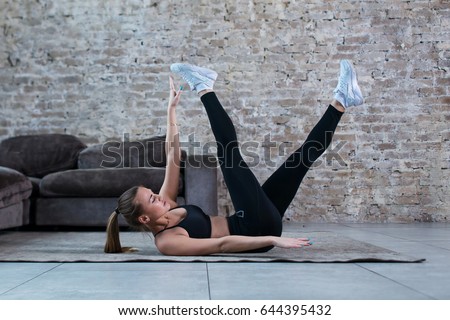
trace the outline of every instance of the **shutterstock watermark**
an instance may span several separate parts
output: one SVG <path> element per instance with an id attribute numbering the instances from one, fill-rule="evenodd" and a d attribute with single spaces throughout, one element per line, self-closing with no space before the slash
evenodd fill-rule
<path id="1" fill-rule="evenodd" d="M 331 142 L 332 132 L 325 134 L 325 141 L 309 141 L 302 145 L 297 142 L 275 141 L 270 133 L 263 136 L 260 141 L 255 140 L 238 142 L 231 141 L 221 145 L 215 141 L 198 141 L 194 133 L 187 136 L 188 140 L 179 142 L 179 146 L 188 156 L 182 160 L 192 167 L 208 167 L 222 165 L 227 167 L 244 166 L 251 168 L 257 167 L 278 168 L 280 160 L 286 161 L 282 165 L 289 167 L 304 165 L 312 167 L 327 166 L 336 166 L 346 167 L 347 165 L 341 154 L 343 149 L 347 142 L 345 141 Z M 165 137 L 137 140 L 130 140 L 130 135 L 125 133 L 121 142 L 112 140 L 104 143 L 101 147 L 102 157 L 100 167 L 105 168 L 136 167 L 165 167 L 167 161 L 165 153 L 166 147 Z"/>

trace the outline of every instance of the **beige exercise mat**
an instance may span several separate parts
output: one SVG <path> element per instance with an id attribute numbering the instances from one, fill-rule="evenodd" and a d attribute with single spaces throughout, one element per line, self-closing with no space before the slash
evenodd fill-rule
<path id="1" fill-rule="evenodd" d="M 173 257 L 160 254 L 148 235 L 137 232 L 121 232 L 121 238 L 122 246 L 138 247 L 139 251 L 125 254 L 103 254 L 103 249 L 105 238 L 105 232 L 38 232 L 16 231 L 2 231 L 0 235 L 0 261 L 47 262 L 129 262 L 133 261 L 150 262 L 154 261 L 193 262 L 272 262 L 276 261 L 297 262 L 420 262 L 425 260 L 411 257 L 386 249 L 329 232 L 303 232 L 299 234 L 288 232 L 284 233 L 285 236 L 296 237 L 309 237 L 314 242 L 312 246 L 299 249 L 283 249 L 275 248 L 266 253 L 248 254 L 220 254 L 208 256 Z"/>

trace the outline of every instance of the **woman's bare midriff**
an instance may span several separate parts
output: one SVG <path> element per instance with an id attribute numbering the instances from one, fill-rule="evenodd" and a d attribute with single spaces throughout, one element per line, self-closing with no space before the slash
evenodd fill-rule
<path id="1" fill-rule="evenodd" d="M 227 220 L 225 217 L 219 216 L 211 216 L 211 238 L 218 238 L 230 235 L 230 233 Z"/>

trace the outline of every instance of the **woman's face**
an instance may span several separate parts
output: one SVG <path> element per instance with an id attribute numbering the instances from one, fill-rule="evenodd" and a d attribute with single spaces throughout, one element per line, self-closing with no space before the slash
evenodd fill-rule
<path id="1" fill-rule="evenodd" d="M 162 198 L 162 197 L 155 193 L 150 189 L 142 187 L 139 187 L 136 196 L 135 200 L 139 203 L 142 211 L 142 215 L 147 216 L 151 222 L 156 222 L 162 219 L 166 220 L 165 215 L 171 208 L 169 203 Z"/>

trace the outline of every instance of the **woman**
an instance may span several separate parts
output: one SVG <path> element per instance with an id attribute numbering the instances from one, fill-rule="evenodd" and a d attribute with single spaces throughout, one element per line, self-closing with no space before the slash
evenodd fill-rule
<path id="1" fill-rule="evenodd" d="M 260 185 L 238 151 L 238 143 L 233 123 L 223 108 L 213 90 L 213 86 L 217 76 L 216 71 L 187 64 L 172 64 L 171 71 L 181 76 L 199 96 L 206 110 L 217 145 L 217 154 L 225 182 L 228 188 L 236 213 L 227 218 L 219 216 L 208 217 L 199 207 L 190 205 L 178 206 L 176 202 L 179 175 L 180 153 L 175 109 L 181 97 L 182 89 L 176 91 L 172 77 L 170 77 L 170 96 L 168 108 L 167 137 L 167 165 L 165 179 L 159 194 L 143 187 L 134 187 L 127 191 L 119 198 L 118 207 L 112 214 L 108 222 L 105 252 L 112 253 L 123 252 L 129 250 L 120 246 L 117 217 L 120 213 L 130 225 L 153 233 L 156 246 L 163 255 L 204 255 L 227 252 L 265 252 L 274 247 L 289 248 L 298 248 L 311 245 L 308 239 L 281 237 L 283 216 L 296 193 L 303 178 L 313 163 L 327 148 L 345 108 L 362 104 L 363 100 L 356 78 L 356 73 L 349 61 L 343 60 L 340 65 L 341 69 L 338 85 L 334 91 L 334 99 L 323 116 L 313 129 L 302 146 L 291 155 L 282 166 L 275 171 L 264 184 Z"/>

